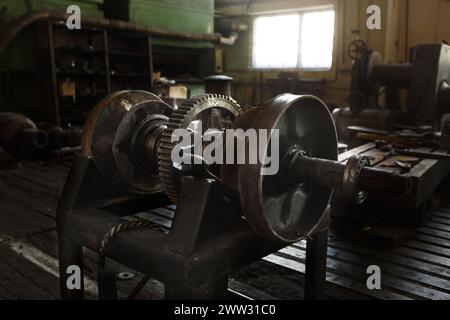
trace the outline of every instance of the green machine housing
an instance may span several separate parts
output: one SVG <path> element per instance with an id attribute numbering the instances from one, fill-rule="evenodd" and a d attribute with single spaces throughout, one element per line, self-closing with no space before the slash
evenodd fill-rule
<path id="1" fill-rule="evenodd" d="M 116 19 L 128 21 L 152 27 L 162 28 L 172 31 L 182 31 L 192 33 L 212 33 L 214 30 L 214 22 L 213 18 L 214 12 L 214 0 L 125 0 L 121 1 L 111 0 L 104 0 L 104 12 L 106 18 Z"/>

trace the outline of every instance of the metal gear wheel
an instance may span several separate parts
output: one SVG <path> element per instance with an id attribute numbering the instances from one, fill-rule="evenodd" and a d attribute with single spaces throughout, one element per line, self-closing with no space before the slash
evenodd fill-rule
<path id="1" fill-rule="evenodd" d="M 202 123 L 203 130 L 212 129 L 217 129 L 221 130 L 233 127 L 233 120 L 239 116 L 242 111 L 239 105 L 232 98 L 217 94 L 205 94 L 186 100 L 178 109 L 173 111 L 172 115 L 170 116 L 168 124 L 162 135 L 158 150 L 159 163 L 158 161 L 160 180 L 169 198 L 175 203 L 178 201 L 178 194 L 181 187 L 181 182 L 180 171 L 174 168 L 171 156 L 172 150 L 176 144 L 172 142 L 173 132 L 177 129 L 187 129 L 193 121 L 200 120 Z"/>

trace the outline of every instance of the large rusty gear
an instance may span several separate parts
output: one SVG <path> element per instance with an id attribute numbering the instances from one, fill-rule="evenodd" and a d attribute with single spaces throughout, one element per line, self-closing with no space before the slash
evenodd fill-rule
<path id="1" fill-rule="evenodd" d="M 173 111 L 172 115 L 170 116 L 168 124 L 162 135 L 158 150 L 158 163 L 160 180 L 169 198 L 176 204 L 178 200 L 178 196 L 181 185 L 180 171 L 174 168 L 171 156 L 172 150 L 175 145 L 171 140 L 173 133 L 176 129 L 187 129 L 192 121 L 198 120 L 202 120 L 202 125 L 205 130 L 213 128 L 221 130 L 233 127 L 233 120 L 239 116 L 242 111 L 239 105 L 232 99 L 226 96 L 217 94 L 204 94 L 184 101 L 178 109 Z"/>

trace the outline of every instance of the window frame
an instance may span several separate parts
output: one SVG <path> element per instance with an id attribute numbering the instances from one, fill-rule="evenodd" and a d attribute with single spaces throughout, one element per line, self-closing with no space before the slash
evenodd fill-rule
<path id="1" fill-rule="evenodd" d="M 308 13 L 328 11 L 334 11 L 334 20 L 333 43 L 332 53 L 334 53 L 336 49 L 336 44 L 337 16 L 336 7 L 334 4 L 317 7 L 308 7 L 289 10 L 285 10 L 272 13 L 268 12 L 255 15 L 252 20 L 251 48 L 250 49 L 250 70 L 262 72 L 296 72 L 301 71 L 317 73 L 327 73 L 333 71 L 335 63 L 334 54 L 333 54 L 330 68 L 305 68 L 301 66 L 302 46 L 303 16 Z M 255 67 L 253 64 L 254 50 L 254 23 L 257 18 L 289 15 L 292 14 L 299 14 L 299 45 L 297 67 L 293 68 L 276 68 L 270 67 L 266 68 L 262 67 Z"/>

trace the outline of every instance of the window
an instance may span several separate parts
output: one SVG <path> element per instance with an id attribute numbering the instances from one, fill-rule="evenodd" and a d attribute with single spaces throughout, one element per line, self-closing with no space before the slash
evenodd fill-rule
<path id="1" fill-rule="evenodd" d="M 262 69 L 292 69 L 297 68 L 319 70 L 331 70 L 332 60 L 335 12 L 331 9 L 317 11 L 304 11 L 296 13 L 282 15 L 262 16 L 254 18 L 253 33 L 253 49 L 252 64 L 253 68 Z"/>

